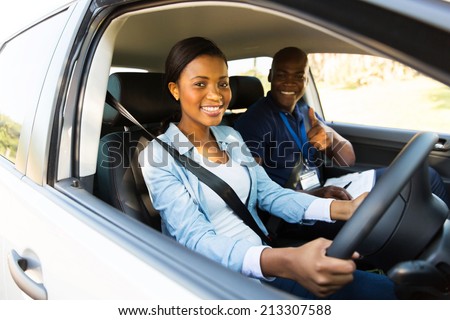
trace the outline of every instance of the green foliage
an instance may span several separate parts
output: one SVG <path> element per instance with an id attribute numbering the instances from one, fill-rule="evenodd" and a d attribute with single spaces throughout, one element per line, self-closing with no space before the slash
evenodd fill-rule
<path id="1" fill-rule="evenodd" d="M 19 140 L 21 125 L 10 118 L 4 114 L 0 114 L 0 154 L 4 156 L 8 159 L 12 161 L 15 159 Z"/>

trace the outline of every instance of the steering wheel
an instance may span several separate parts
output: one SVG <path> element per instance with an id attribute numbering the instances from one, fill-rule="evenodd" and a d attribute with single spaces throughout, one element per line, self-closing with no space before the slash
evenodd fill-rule
<path id="1" fill-rule="evenodd" d="M 327 251 L 327 256 L 345 259 L 350 259 L 352 255 L 368 236 L 375 227 L 378 222 L 383 216 L 408 182 L 425 162 L 429 154 L 438 140 L 438 134 L 427 132 L 422 132 L 415 135 L 407 144 L 392 162 L 387 170 L 377 182 L 372 190 L 357 209 L 352 216 L 345 224 L 336 236 Z"/>

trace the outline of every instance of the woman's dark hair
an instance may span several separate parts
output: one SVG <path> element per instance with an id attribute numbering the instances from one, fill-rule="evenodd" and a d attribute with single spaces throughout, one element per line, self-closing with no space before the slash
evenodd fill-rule
<path id="1" fill-rule="evenodd" d="M 169 91 L 168 84 L 171 82 L 176 82 L 187 65 L 199 56 L 204 55 L 208 55 L 214 57 L 218 57 L 222 58 L 228 67 L 227 58 L 214 42 L 208 39 L 201 37 L 191 37 L 180 41 L 175 44 L 170 51 L 166 59 L 165 66 L 165 72 L 164 85 L 165 89 L 171 98 L 175 99 Z M 181 117 L 181 112 L 176 112 L 168 118 L 164 120 L 160 129 L 160 132 L 165 132 L 170 122 L 178 122 Z"/>
<path id="2" fill-rule="evenodd" d="M 168 91 L 168 84 L 171 82 L 176 82 L 184 69 L 190 62 L 199 56 L 206 55 L 222 58 L 227 65 L 227 58 L 214 42 L 208 39 L 201 37 L 192 37 L 180 41 L 175 44 L 170 51 L 166 59 L 165 68 L 165 85 Z"/>

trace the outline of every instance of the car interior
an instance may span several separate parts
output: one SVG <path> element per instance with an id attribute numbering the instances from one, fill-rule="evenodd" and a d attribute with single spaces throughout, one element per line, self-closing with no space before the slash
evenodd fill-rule
<path id="1" fill-rule="evenodd" d="M 357 52 L 362 50 L 323 32 L 292 20 L 286 19 L 276 12 L 269 13 L 262 9 L 256 10 L 251 6 L 234 5 L 200 4 L 194 7 L 180 4 L 157 10 L 143 9 L 117 15 L 105 30 L 96 50 L 90 73 L 100 69 L 104 74 L 108 67 L 137 68 L 135 72 L 126 71 L 113 73 L 103 80 L 103 86 L 142 124 L 154 134 L 158 134 L 158 128 L 179 108 L 173 99 L 169 97 L 162 85 L 164 59 L 171 46 L 180 39 L 198 34 L 197 30 L 208 24 L 208 31 L 200 34 L 212 39 L 222 48 L 229 59 L 270 56 L 281 47 L 299 43 L 307 51 L 344 49 L 350 52 Z M 101 115 L 101 130 L 96 130 L 95 135 L 101 134 L 95 171 L 85 175 L 84 181 L 89 184 L 93 194 L 127 214 L 154 227 L 140 198 L 136 196 L 137 192 L 130 163 L 135 151 L 143 148 L 137 145 L 143 130 L 138 129 L 117 111 L 104 102 L 104 110 L 95 112 L 95 118 L 91 116 L 88 121 L 98 121 Z M 232 125 L 242 111 L 265 94 L 260 80 L 253 76 L 231 76 L 230 81 L 232 99 L 223 120 L 223 124 Z M 86 87 L 84 105 L 98 104 L 99 98 L 95 91 L 100 91 L 101 82 Z M 233 30 L 224 31 L 220 23 L 207 23 L 207 21 L 225 21 L 223 17 L 233 17 Z M 87 141 L 80 149 L 80 157 L 92 153 L 95 141 Z M 163 38 L 156 27 L 163 23 L 169 27 Z M 317 99 L 312 85 L 306 100 Z M 197 14 L 208 18 L 200 22 L 193 19 Z M 266 32 L 271 29 L 271 34 L 283 34 L 283 37 L 268 36 Z M 240 16 L 250 17 L 251 25 L 242 20 Z M 236 38 L 238 29 L 246 29 L 245 33 Z M 258 24 L 264 20 L 264 29 Z M 92 135 L 86 129 L 85 136 Z M 288 34 L 282 30 L 292 30 Z M 85 128 L 93 128 L 89 124 Z"/>
<path id="2" fill-rule="evenodd" d="M 110 92 L 147 130 L 156 135 L 160 134 L 161 125 L 179 111 L 179 106 L 168 94 L 163 85 L 164 60 L 171 46 L 180 39 L 195 35 L 204 36 L 214 40 L 230 60 L 264 56 L 270 57 L 279 49 L 286 46 L 298 46 L 309 53 L 334 52 L 380 54 L 368 41 L 363 45 L 350 37 L 345 38 L 337 32 L 315 24 L 306 17 L 294 16 L 250 5 L 227 3 L 198 2 L 194 3 L 176 3 L 156 8 L 140 5 L 119 8 L 100 26 L 90 52 L 87 79 L 79 105 L 82 113 L 79 129 L 81 141 L 79 148 L 73 151 L 78 162 L 78 174 L 83 187 L 96 197 L 117 209 L 118 213 L 127 215 L 159 231 L 159 216 L 153 207 L 140 174 L 137 156 L 151 138 L 106 101 L 106 93 Z M 259 78 L 247 75 L 230 77 L 232 99 L 222 124 L 232 125 L 242 111 L 265 94 Z M 367 247 L 376 253 L 382 267 L 388 269 L 397 263 L 400 259 L 384 259 L 383 256 L 398 254 L 399 242 L 405 242 L 403 235 L 411 225 L 417 226 L 413 221 L 402 227 L 391 228 L 388 235 L 383 234 L 384 226 L 378 227 Z M 430 205 L 437 214 L 437 225 L 426 239 L 419 240 L 427 247 L 440 247 L 439 252 L 447 249 L 442 239 L 448 236 L 442 227 L 449 213 L 432 201 Z M 450 265 L 448 257 L 440 258 L 439 263 L 441 268 L 439 272 L 434 271 L 435 266 L 427 266 L 434 270 L 424 276 L 416 276 L 417 267 L 405 267 L 401 270 L 419 282 L 428 276 L 438 283 L 444 277 L 448 281 Z M 395 211 L 401 206 L 400 214 L 383 224 L 399 225 L 411 206 L 406 196 L 406 204 L 401 205 L 394 199 L 396 208 L 388 210 L 389 204 L 381 211 Z M 309 81 L 305 99 L 321 114 L 320 101 L 313 81 Z M 397 156 L 398 148 L 406 143 L 404 134 L 399 134 L 401 138 L 382 161 L 391 161 Z M 71 168 L 61 159 L 58 168 L 58 179 L 70 178 Z M 401 260 L 413 260 L 424 252 L 422 248 L 406 257 Z M 404 179 L 408 190 L 412 189 L 409 176 Z M 395 193 L 406 192 L 403 186 L 399 186 Z M 426 259 L 433 260 L 438 254 L 428 254 Z M 405 296 L 410 297 L 415 295 L 406 289 Z M 438 292 L 440 299 L 448 293 Z M 388 240 L 398 238 L 393 245 Z M 63 139 L 70 134 L 63 131 Z M 372 201 L 380 201 L 382 194 Z M 362 167 L 374 163 L 361 163 Z M 115 71 L 122 67 L 125 71 Z M 375 238 L 384 240 L 379 242 Z"/>
<path id="3" fill-rule="evenodd" d="M 160 229 L 159 216 L 152 206 L 138 163 L 138 155 L 152 138 L 145 131 L 134 124 L 117 110 L 105 103 L 102 128 L 102 135 L 99 146 L 96 177 L 94 187 L 94 194 L 104 201 L 130 216 L 158 230 Z M 123 72 L 109 75 L 108 91 L 142 124 L 154 135 L 160 135 L 162 123 L 171 119 L 175 113 L 179 111 L 179 106 L 163 87 L 163 73 L 135 73 Z M 227 112 L 223 119 L 223 125 L 231 125 L 240 114 L 232 111 L 245 109 L 264 95 L 262 84 L 258 78 L 249 76 L 230 76 L 230 85 L 233 95 Z"/>

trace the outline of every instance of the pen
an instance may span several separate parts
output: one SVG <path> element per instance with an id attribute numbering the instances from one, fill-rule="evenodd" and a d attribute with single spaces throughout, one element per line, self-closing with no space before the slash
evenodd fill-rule
<path id="1" fill-rule="evenodd" d="M 350 180 L 350 182 L 346 184 L 343 188 L 346 189 L 350 186 L 352 182 Z"/>

